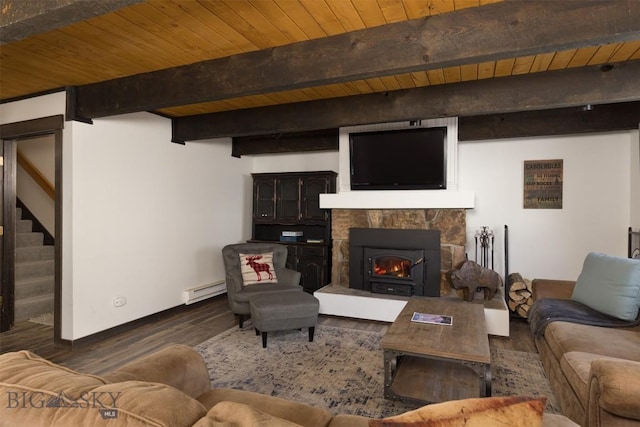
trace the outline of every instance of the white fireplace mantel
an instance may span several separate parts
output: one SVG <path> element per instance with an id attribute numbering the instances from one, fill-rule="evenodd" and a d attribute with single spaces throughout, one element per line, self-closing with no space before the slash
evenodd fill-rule
<path id="1" fill-rule="evenodd" d="M 332 194 L 320 194 L 320 208 L 325 209 L 448 209 L 460 208 L 471 209 L 475 207 L 475 192 L 461 191 L 435 190 L 389 190 L 385 191 L 364 190 L 360 191 L 348 191 Z"/>

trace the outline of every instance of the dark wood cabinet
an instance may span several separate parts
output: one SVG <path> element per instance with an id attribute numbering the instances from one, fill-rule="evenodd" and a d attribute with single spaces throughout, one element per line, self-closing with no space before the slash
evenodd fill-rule
<path id="1" fill-rule="evenodd" d="M 300 284 L 304 290 L 311 293 L 328 284 L 329 276 L 329 247 L 325 245 L 317 245 L 291 244 L 287 245 L 288 249 L 287 267 L 300 272 L 301 276 Z"/>
<path id="2" fill-rule="evenodd" d="M 276 185 L 275 179 L 264 178 L 266 179 L 254 179 L 253 192 L 254 196 L 253 215 L 255 220 L 273 221 L 276 217 L 275 193 Z"/>
<path id="3" fill-rule="evenodd" d="M 330 271 L 328 270 L 329 260 L 329 251 L 327 246 L 319 247 L 300 246 L 298 249 L 298 270 L 302 274 L 301 283 L 305 291 L 312 292 L 328 284 Z"/>
<path id="4" fill-rule="evenodd" d="M 301 192 L 301 208 L 300 210 L 301 220 L 323 221 L 327 221 L 330 213 L 326 210 L 320 208 L 320 202 L 319 204 L 320 194 L 324 193 L 335 192 L 335 179 L 333 183 L 325 177 L 307 177 L 302 181 Z"/>
<path id="5" fill-rule="evenodd" d="M 319 200 L 322 193 L 334 193 L 336 188 L 336 173 L 331 171 L 322 171 L 318 172 L 276 173 L 253 174 L 253 216 L 252 241 L 266 241 L 277 242 L 287 245 L 288 249 L 287 267 L 301 272 L 301 284 L 306 291 L 311 293 L 328 284 L 330 277 L 331 251 L 331 234 L 330 212 L 320 208 Z M 301 232 L 302 236 L 295 242 L 281 240 L 282 233 L 287 231 Z"/>
<path id="6" fill-rule="evenodd" d="M 276 178 L 276 191 L 275 195 L 276 199 L 276 218 L 280 220 L 291 220 L 296 221 L 300 219 L 300 187 L 301 183 L 299 178 L 295 177 L 283 177 L 279 178 Z"/>

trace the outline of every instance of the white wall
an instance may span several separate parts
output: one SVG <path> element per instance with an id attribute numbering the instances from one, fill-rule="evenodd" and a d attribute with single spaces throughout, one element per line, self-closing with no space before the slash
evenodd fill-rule
<path id="1" fill-rule="evenodd" d="M 225 244 L 239 242 L 249 237 L 250 183 L 246 178 L 252 161 L 231 157 L 231 143 L 229 139 L 214 141 L 190 142 L 184 146 L 170 143 L 171 121 L 145 112 L 95 120 L 93 125 L 73 123 L 73 266 L 73 305 L 74 317 L 72 338 L 76 339 L 181 304 L 184 290 L 224 279 L 221 249 Z M 125 296 L 128 304 L 117 308 L 113 305 L 114 298 Z"/>
<path id="2" fill-rule="evenodd" d="M 633 144 L 637 142 L 637 131 L 581 135 L 467 142 L 459 144 L 460 188 L 476 192 L 476 208 L 467 213 L 467 248 L 470 259 L 475 259 L 474 233 L 482 226 L 489 226 L 496 233 L 496 269 L 503 274 L 504 258 L 504 225 L 509 225 L 509 270 L 530 278 L 551 278 L 575 280 L 580 273 L 584 258 L 590 250 L 626 257 L 627 229 L 631 222 L 630 190 L 631 174 L 629 161 Z M 528 160 L 541 160 L 546 159 L 564 159 L 563 209 L 523 209 L 523 161 Z"/>
<path id="3" fill-rule="evenodd" d="M 0 104 L 0 124 L 4 124 L 27 120 L 36 119 L 65 113 L 66 101 L 66 92 L 59 92 L 9 103 Z"/>

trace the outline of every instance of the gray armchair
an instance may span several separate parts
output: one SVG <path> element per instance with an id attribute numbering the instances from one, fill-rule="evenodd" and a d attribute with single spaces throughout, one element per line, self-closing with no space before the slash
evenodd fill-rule
<path id="1" fill-rule="evenodd" d="M 225 246 L 222 251 L 226 275 L 227 296 L 232 313 L 239 315 L 239 327 L 242 328 L 244 319 L 250 314 L 249 300 L 250 296 L 268 292 L 280 292 L 303 291 L 299 284 L 301 273 L 284 267 L 287 257 L 287 248 L 283 245 L 272 243 L 239 243 Z M 259 254 L 273 252 L 273 264 L 278 283 L 266 283 L 244 286 L 241 271 L 240 259 L 239 254 Z"/>

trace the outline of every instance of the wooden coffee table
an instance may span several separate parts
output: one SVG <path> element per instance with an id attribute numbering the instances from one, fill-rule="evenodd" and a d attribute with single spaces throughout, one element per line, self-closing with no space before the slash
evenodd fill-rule
<path id="1" fill-rule="evenodd" d="M 489 344 L 485 321 L 483 305 L 452 298 L 435 298 L 415 297 L 410 299 L 386 333 L 380 344 L 384 351 L 384 369 L 385 373 L 384 392 L 385 398 L 398 400 L 411 401 L 421 404 L 476 397 L 491 396 L 491 373 Z M 453 325 L 419 323 L 410 321 L 414 312 L 453 316 Z"/>

